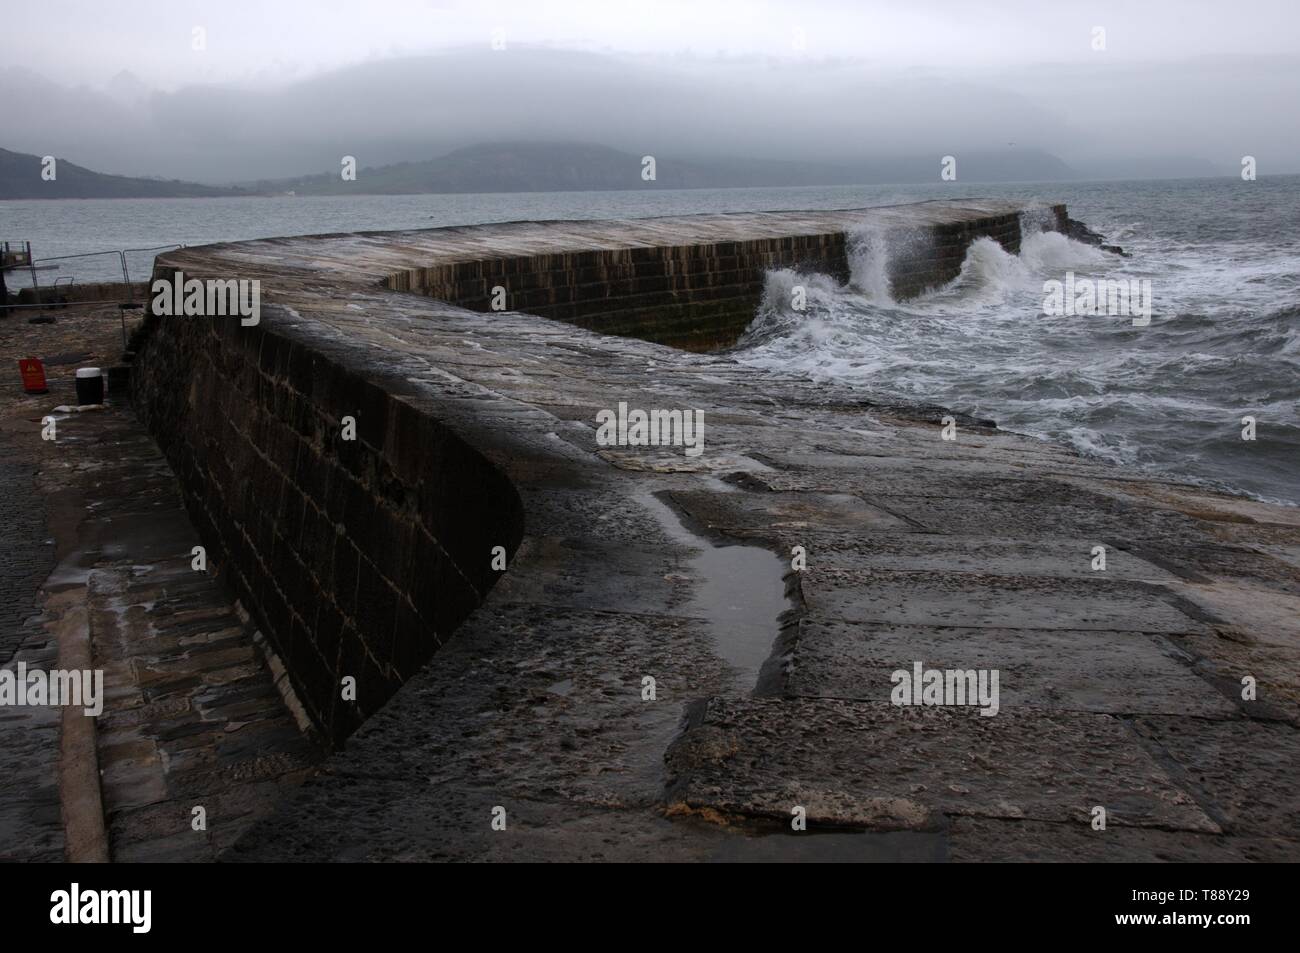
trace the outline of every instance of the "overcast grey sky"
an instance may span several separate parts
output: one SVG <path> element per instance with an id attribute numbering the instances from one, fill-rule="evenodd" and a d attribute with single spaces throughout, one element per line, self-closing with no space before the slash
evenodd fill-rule
<path id="1" fill-rule="evenodd" d="M 333 169 L 344 152 L 368 164 L 423 158 L 482 139 L 576 138 L 636 151 L 802 158 L 988 148 L 1015 142 L 1071 157 L 1186 155 L 1229 168 L 1246 152 L 1259 157 L 1262 173 L 1300 171 L 1300 1 L 1260 0 L 1245 3 L 1036 0 L 861 2 L 694 0 L 523 2 L 480 0 L 45 0 L 7 3 L 0 26 L 0 80 L 8 113 L 0 146 L 40 154 L 53 153 L 105 171 L 226 181 Z"/>

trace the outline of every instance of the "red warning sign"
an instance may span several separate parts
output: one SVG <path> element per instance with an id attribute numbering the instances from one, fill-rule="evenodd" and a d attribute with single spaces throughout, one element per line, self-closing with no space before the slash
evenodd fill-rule
<path id="1" fill-rule="evenodd" d="M 19 359 L 19 365 L 25 392 L 32 394 L 44 394 L 48 392 L 44 370 L 42 363 L 38 358 Z"/>

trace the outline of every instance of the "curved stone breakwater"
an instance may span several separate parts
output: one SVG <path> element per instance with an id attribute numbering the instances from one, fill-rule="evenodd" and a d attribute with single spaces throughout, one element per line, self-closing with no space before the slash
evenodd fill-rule
<path id="1" fill-rule="evenodd" d="M 186 249 L 160 256 L 154 276 L 261 280 L 262 319 L 153 318 L 136 340 L 133 401 L 171 462 L 205 544 L 283 660 L 314 723 L 343 750 L 227 856 L 254 859 L 559 859 L 856 858 L 1295 859 L 1300 855 L 1300 513 L 1099 466 L 1058 448 L 934 409 L 871 404 L 849 390 L 748 368 L 703 351 L 736 338 L 771 266 L 836 272 L 849 234 L 858 227 L 911 230 L 918 252 L 897 266 L 896 288 L 919 287 L 951 278 L 972 238 L 990 234 L 1014 250 L 1022 209 L 1001 203 L 939 202 L 891 209 L 508 225 L 283 239 Z M 716 649 L 716 621 L 698 614 L 700 547 L 730 543 L 768 548 L 790 566 L 770 654 L 754 686 L 742 686 Z M 598 415 L 620 406 L 700 414 L 705 450 L 597 442 Z M 998 672 L 999 700 L 982 708 L 917 688 L 898 705 L 894 677 L 899 671 Z M 650 496 L 673 510 L 701 546 L 668 527 Z M 801 819 L 832 836 L 774 836 Z"/>
<path id="2" fill-rule="evenodd" d="M 429 263 L 395 272 L 386 279 L 390 288 L 417 292 L 477 311 L 516 310 L 563 321 L 606 334 L 629 336 L 693 351 L 706 351 L 734 343 L 754 316 L 768 270 L 795 267 L 848 280 L 850 246 L 855 229 L 895 232 L 897 247 L 910 249 L 889 262 L 889 281 L 897 297 L 906 298 L 956 278 L 970 242 L 979 237 L 993 237 L 1012 253 L 1019 252 L 1022 207 L 1004 202 L 933 202 L 866 210 L 698 215 L 602 222 L 522 222 L 420 232 L 419 244 Z M 1063 229 L 1069 224 L 1064 205 L 1034 207 L 1035 222 Z"/>

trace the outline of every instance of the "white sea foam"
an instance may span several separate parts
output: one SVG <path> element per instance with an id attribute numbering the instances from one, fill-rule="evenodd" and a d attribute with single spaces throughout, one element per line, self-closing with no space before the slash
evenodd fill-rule
<path id="1" fill-rule="evenodd" d="M 1016 255 L 989 238 L 972 242 L 956 278 L 909 301 L 894 301 L 888 279 L 891 264 L 916 251 L 914 237 L 890 242 L 879 232 L 866 231 L 850 236 L 849 281 L 843 285 L 826 276 L 783 271 L 769 274 L 764 301 L 735 355 L 747 363 L 847 383 L 884 395 L 933 402 L 993 419 L 1009 429 L 1067 443 L 1087 455 L 1246 490 L 1266 498 L 1300 501 L 1300 487 L 1282 460 L 1300 453 L 1300 361 L 1300 311 L 1293 303 L 1300 290 L 1300 262 L 1294 250 L 1255 246 L 1224 252 L 1223 248 L 1144 237 L 1126 259 L 1058 233 L 1029 227 Z M 1155 289 L 1152 325 L 1136 329 L 1126 317 L 1042 314 L 1043 282 L 1071 271 L 1095 279 L 1147 279 Z M 1271 446 L 1255 446 L 1243 455 L 1238 420 L 1249 411 L 1269 422 Z M 800 312 L 789 305 L 795 285 L 805 290 L 806 308 Z M 1128 234 L 1150 234 L 1149 227 L 1131 220 Z"/>

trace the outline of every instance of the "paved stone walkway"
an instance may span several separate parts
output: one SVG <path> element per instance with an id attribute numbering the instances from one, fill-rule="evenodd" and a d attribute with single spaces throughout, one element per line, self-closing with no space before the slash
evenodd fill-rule
<path id="1" fill-rule="evenodd" d="M 87 333 L 87 319 L 44 325 L 29 325 L 23 317 L 0 317 L 0 365 L 0 524 L 5 528 L 0 538 L 0 665 L 14 672 L 21 661 L 30 671 L 54 668 L 58 655 L 58 640 L 44 625 L 41 586 L 56 564 L 56 549 L 46 499 L 37 486 L 46 447 L 39 438 L 40 418 L 56 403 L 72 399 L 71 371 L 57 363 L 46 369 L 52 393 L 44 397 L 29 397 L 23 391 L 16 362 L 22 357 L 60 355 L 73 346 L 83 349 L 86 338 L 102 338 L 97 332 Z M 49 707 L 0 707 L 0 861 L 63 861 L 65 845 L 59 787 L 60 711 Z"/>
<path id="2" fill-rule="evenodd" d="M 7 489 L 0 497 L 0 523 L 4 528 L 4 536 L 0 540 L 0 662 L 8 662 L 28 637 L 26 623 L 38 611 L 37 594 L 40 583 L 53 566 L 53 550 L 45 535 L 44 502 L 35 489 L 36 468 L 33 454 L 23 452 L 17 441 L 0 437 L 0 485 Z"/>
<path id="3" fill-rule="evenodd" d="M 52 707 L 0 707 L 0 862 L 62 861 L 64 857 L 64 836 L 60 805 L 58 762 L 60 734 L 60 711 Z M 32 612 L 20 627 L 9 632 L 16 651 L 1 667 L 16 673 L 21 662 L 26 671 L 45 671 L 56 666 L 58 643 L 40 623 L 39 606 L 17 603 L 19 610 Z M 21 488 L 25 482 L 21 467 L 8 467 L 6 472 L 0 472 L 0 479 L 13 476 L 15 469 L 22 474 L 12 483 L 0 483 L 0 488 Z M 12 586 L 12 580 L 7 580 L 10 592 L 35 601 L 35 593 Z"/>
<path id="4" fill-rule="evenodd" d="M 510 313 L 483 316 L 381 287 L 385 274 L 418 267 L 424 253 L 408 232 L 406 244 L 372 236 L 333 240 L 292 239 L 183 251 L 170 258 L 192 276 L 262 275 L 266 327 L 389 387 L 460 435 L 508 473 L 524 502 L 527 533 L 508 571 L 451 641 L 302 786 L 312 758 L 213 581 L 191 576 L 186 555 L 193 542 L 157 455 L 120 411 L 68 419 L 69 453 L 42 473 L 67 585 L 85 585 L 96 653 L 113 685 L 99 749 L 114 854 L 119 858 L 373 860 L 780 859 L 1300 860 L 1300 513 L 1105 467 L 1055 447 L 960 420 L 955 442 L 941 440 L 936 408 L 906 408 L 827 385 Z M 618 405 L 703 410 L 707 452 L 693 459 L 672 448 L 599 447 L 595 413 Z M 893 707 L 891 673 L 923 665 L 1000 672 L 998 715 L 966 707 Z M 49 820 L 47 787 L 31 784 L 22 800 L 0 800 L 0 833 L 17 856 L 51 856 L 60 846 L 36 835 Z M 48 777 L 48 726 L 0 721 L 0 765 Z M 754 666 L 732 637 L 767 622 L 771 641 Z M 209 806 L 207 833 L 188 829 L 192 806 Z M 1105 571 L 1090 568 L 1096 545 L 1108 550 Z M 806 812 L 808 832 L 791 832 L 793 810 Z M 807 569 L 790 567 L 794 547 L 807 551 Z M 1242 697 L 1243 678 L 1257 682 L 1257 698 Z M 67 511 L 89 516 L 59 530 Z"/>
<path id="5" fill-rule="evenodd" d="M 93 567 L 84 580 L 96 666 L 103 668 L 109 704 L 96 724 L 103 804 L 111 856 L 116 861 L 211 861 L 309 772 L 318 754 L 285 705 L 270 671 L 254 644 L 253 629 L 240 618 L 219 578 L 193 569 L 191 550 L 199 541 L 182 508 L 171 471 L 129 410 L 113 410 L 69 422 L 70 438 L 82 443 L 73 484 L 88 513 L 78 528 L 79 549 Z M 194 809 L 202 807 L 207 829 L 193 830 Z"/>
<path id="6" fill-rule="evenodd" d="M 4 572 L 5 601 L 28 615 L 22 628 L 6 625 L 2 635 L 20 648 L 9 664 L 54 666 L 60 647 L 48 630 L 56 616 L 41 611 L 46 596 L 88 610 L 91 640 L 95 667 L 103 670 L 106 701 L 95 734 L 109 853 L 114 861 L 211 860 L 308 773 L 319 753 L 283 701 L 279 686 L 220 579 L 193 570 L 191 549 L 198 541 L 180 502 L 172 473 L 129 409 L 117 407 L 77 414 L 57 414 L 57 441 L 40 441 L 40 418 L 59 404 L 73 402 L 70 368 L 50 367 L 51 394 L 26 398 L 6 377 L 3 389 L 8 413 L 0 420 L 0 501 L 15 516 L 2 553 L 18 568 L 36 567 L 26 574 Z M 65 854 L 59 784 L 60 712 L 59 708 L 0 708 L 0 860 L 63 860 Z M 61 312 L 55 325 L 22 326 L 10 346 L 38 356 L 77 344 L 85 360 L 110 363 L 121 342 L 115 310 L 101 313 Z M 205 830 L 193 829 L 194 807 L 204 808 Z"/>
<path id="7" fill-rule="evenodd" d="M 238 843 L 237 854 L 250 859 L 718 859 L 816 856 L 937 859 L 1300 859 L 1300 510 L 1254 503 L 1103 466 L 1058 447 L 960 420 L 956 441 L 941 440 L 938 410 L 867 401 L 860 393 L 625 339 L 605 338 L 520 314 L 480 315 L 374 287 L 377 274 L 419 261 L 418 235 L 388 245 L 370 235 L 333 258 L 345 241 L 281 240 L 170 255 L 190 275 L 262 274 L 267 327 L 389 386 L 468 440 L 509 474 L 525 503 L 527 536 L 508 573 L 451 642 L 294 797 Z M 730 625 L 707 612 L 708 556 L 740 544 L 759 548 L 786 566 L 787 612 L 771 622 L 771 653 L 758 679 L 742 679 L 718 645 Z M 640 408 L 695 408 L 705 412 L 707 451 L 694 460 L 671 448 L 598 447 L 594 415 L 621 402 Z M 891 705 L 891 673 L 920 661 L 928 668 L 998 669 L 1001 711 Z M 792 809 L 804 808 L 812 837 L 790 834 Z M 794 546 L 807 550 L 807 571 L 788 568 Z M 1108 550 L 1105 571 L 1090 568 L 1096 545 Z M 1257 700 L 1242 698 L 1244 677 L 1257 680 Z M 490 824 L 498 806 L 510 819 L 504 832 Z M 643 698 L 644 677 L 656 679 L 656 698 Z"/>

